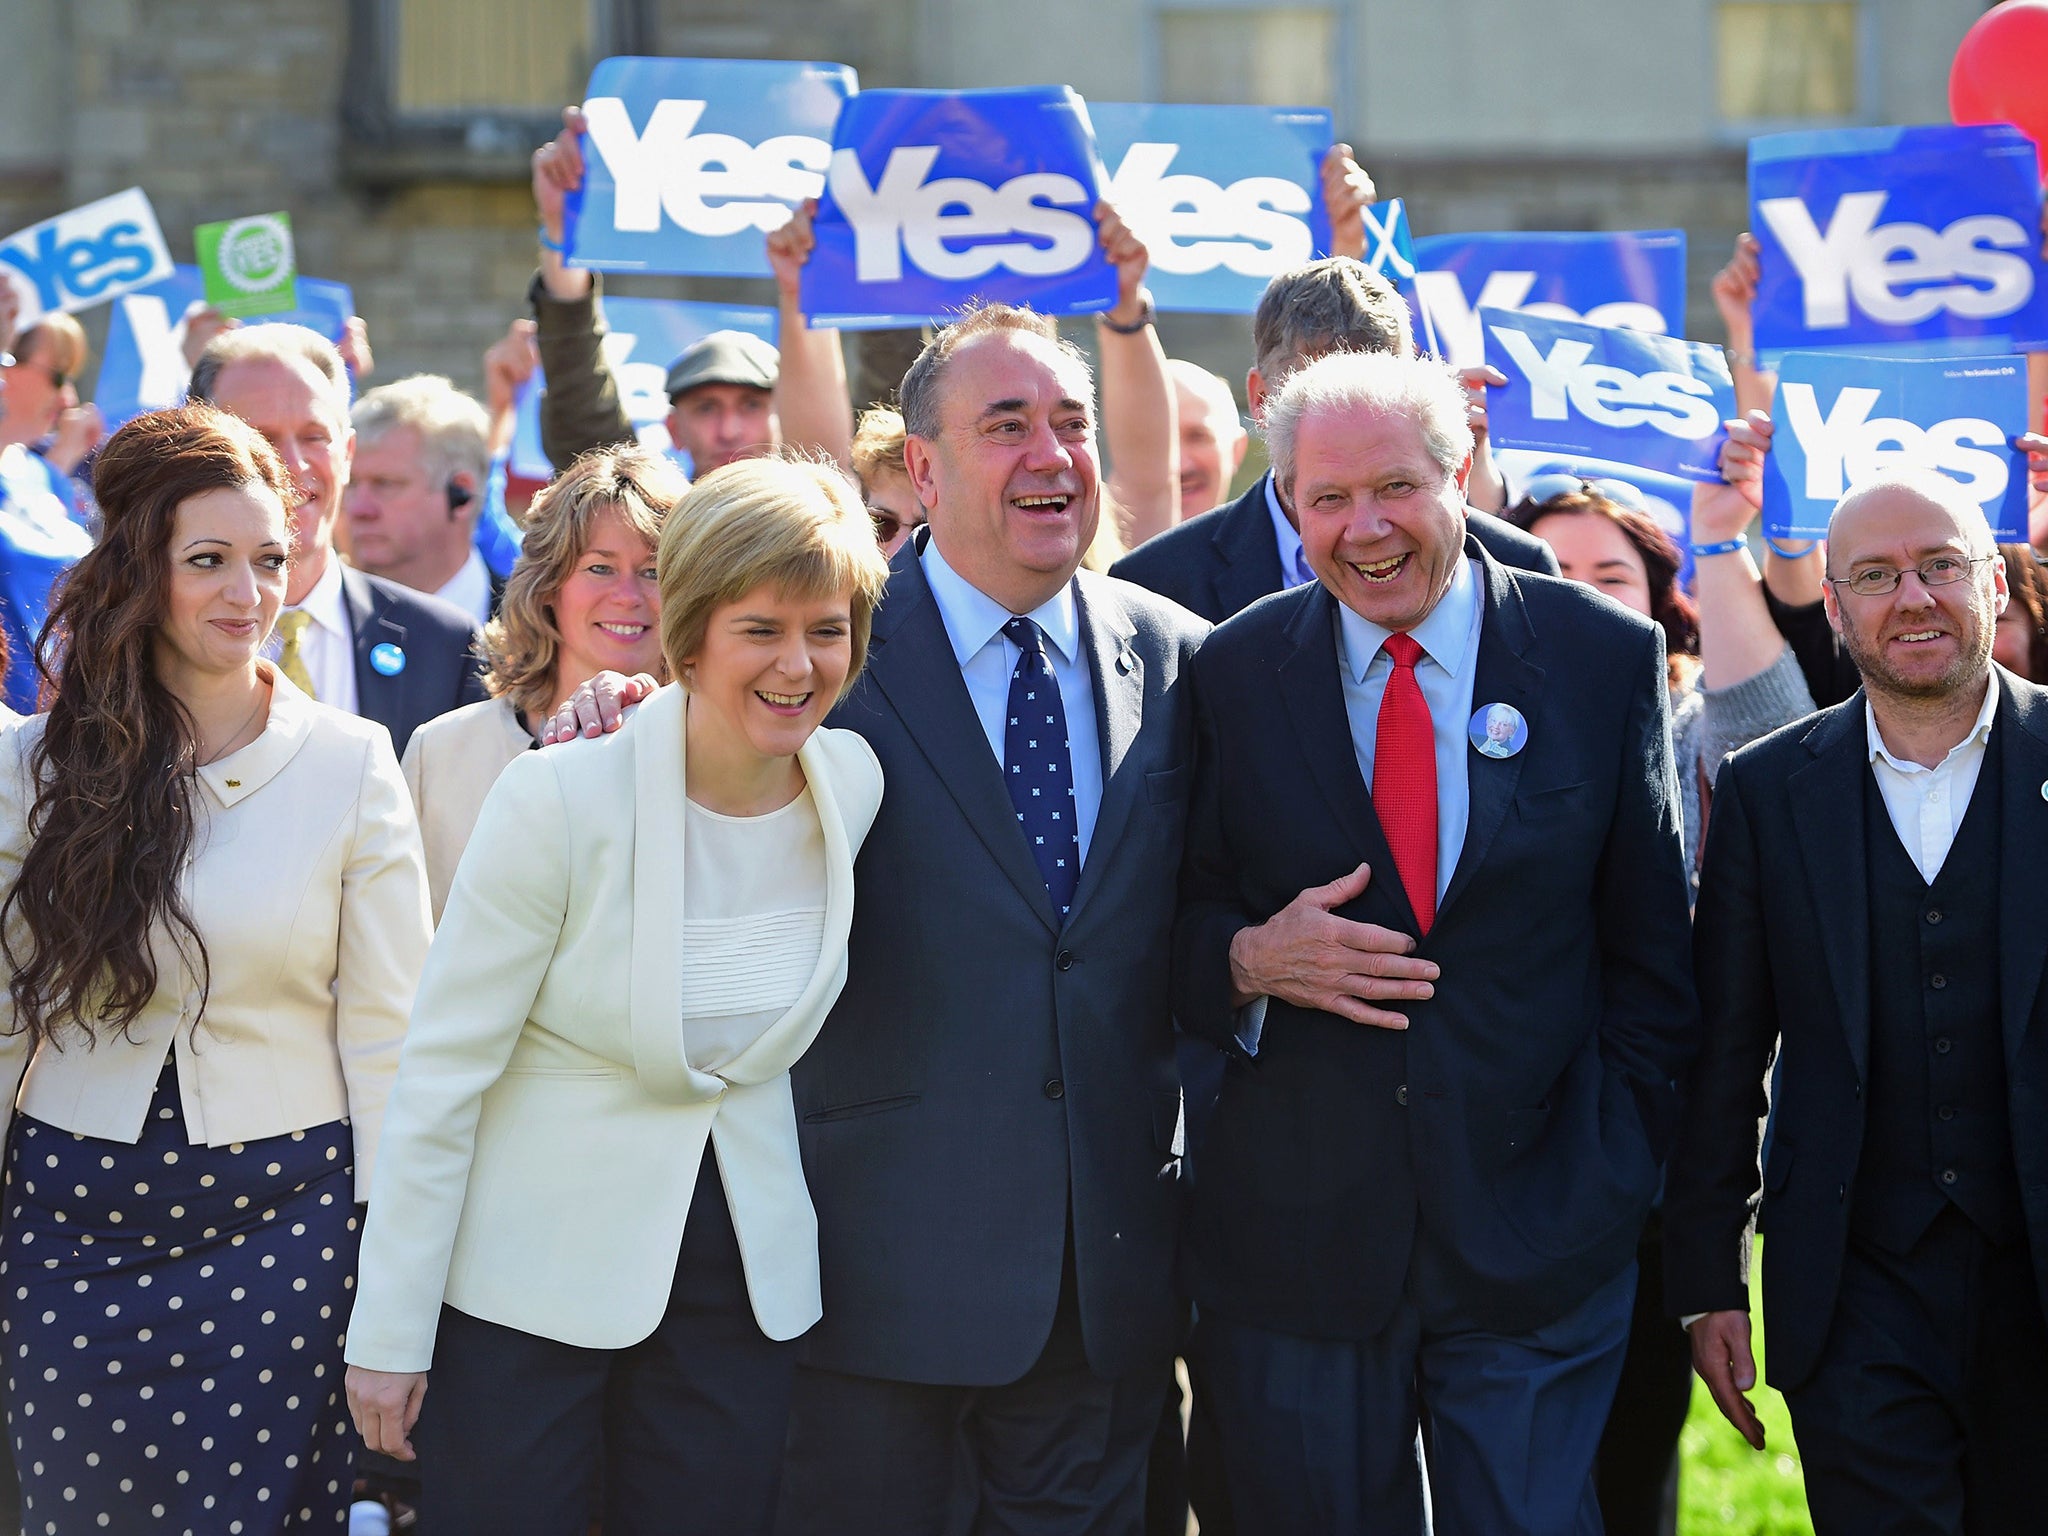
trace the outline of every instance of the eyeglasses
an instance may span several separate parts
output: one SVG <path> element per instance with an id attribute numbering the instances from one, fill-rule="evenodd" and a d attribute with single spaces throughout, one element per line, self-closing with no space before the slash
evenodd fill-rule
<path id="1" fill-rule="evenodd" d="M 1924 587 L 1933 588 L 1957 583 L 1966 579 L 1975 566 L 1990 562 L 1995 556 L 1972 557 L 1936 556 L 1912 568 Z M 1860 570 L 1845 578 L 1830 576 L 1824 578 L 1829 584 L 1861 596 L 1889 595 L 1900 586 L 1905 572 L 1891 567 L 1873 566 Z"/>
<path id="2" fill-rule="evenodd" d="M 11 353 L 0 353 L 0 367 L 24 366 L 36 369 L 44 373 L 53 388 L 60 391 L 70 384 L 74 382 L 74 376 L 47 364 L 22 359 Z"/>
<path id="3" fill-rule="evenodd" d="M 925 520 L 921 518 L 905 519 L 885 509 L 871 505 L 867 508 L 878 543 L 886 545 L 897 539 L 900 534 L 910 532 L 923 525 Z"/>
<path id="4" fill-rule="evenodd" d="M 1640 490 L 1627 482 L 1612 478 L 1589 478 L 1567 472 L 1549 472 L 1532 477 L 1524 488 L 1520 506 L 1533 509 L 1565 496 L 1576 495 L 1599 496 L 1617 505 L 1634 511 L 1648 513 L 1647 505 Z"/>

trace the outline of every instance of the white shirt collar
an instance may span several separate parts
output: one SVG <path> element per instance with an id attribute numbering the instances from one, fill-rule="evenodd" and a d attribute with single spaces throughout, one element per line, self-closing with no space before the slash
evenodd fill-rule
<path id="1" fill-rule="evenodd" d="M 1475 563 L 1470 557 L 1460 557 L 1447 592 L 1410 633 L 1431 659 L 1453 678 L 1460 674 L 1471 649 L 1480 599 Z M 1363 683 L 1369 668 L 1392 631 L 1365 619 L 1339 601 L 1337 605 L 1340 628 L 1342 659 L 1348 675 L 1356 683 Z"/>
<path id="2" fill-rule="evenodd" d="M 1945 757 L 1942 764 L 1933 769 L 1895 756 L 1885 744 L 1869 700 L 1866 695 L 1865 712 L 1869 761 L 1874 763 L 1881 760 L 1899 773 L 1912 774 L 1932 772 L 1953 762 L 1958 755 L 1974 749 L 1981 750 L 1988 742 L 2000 697 L 1997 669 L 1991 667 L 1984 699 L 1971 730 Z"/>
<path id="3" fill-rule="evenodd" d="M 959 665 L 964 666 L 990 642 L 1015 615 L 954 571 L 940 553 L 936 539 L 928 537 L 919 557 L 925 578 L 939 609 Z M 1070 580 L 1049 600 L 1027 615 L 1041 630 L 1062 661 L 1072 664 L 1079 656 L 1080 641 L 1077 607 Z"/>
<path id="4" fill-rule="evenodd" d="M 342 583 L 339 554 L 329 550 L 325 569 L 313 588 L 300 603 L 289 607 L 305 612 L 316 625 L 346 642 L 352 638 Z"/>
<path id="5" fill-rule="evenodd" d="M 1290 587 L 1301 585 L 1315 578 L 1306 561 L 1304 549 L 1298 530 L 1289 518 L 1277 494 L 1276 477 L 1269 471 L 1263 478 L 1264 495 L 1274 529 L 1283 581 Z"/>
<path id="6" fill-rule="evenodd" d="M 490 572 L 480 553 L 472 546 L 467 559 L 455 575 L 432 595 L 456 605 L 481 623 L 488 621 L 491 598 Z"/>

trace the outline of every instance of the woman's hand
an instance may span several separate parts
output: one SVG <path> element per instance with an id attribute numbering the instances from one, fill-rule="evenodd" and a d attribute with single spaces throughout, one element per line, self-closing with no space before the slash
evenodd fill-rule
<path id="1" fill-rule="evenodd" d="M 384 1372 L 349 1365 L 344 1376 L 347 1401 L 358 1432 L 369 1449 L 406 1461 L 417 1459 L 409 1438 L 415 1425 L 427 1385 L 427 1373 Z"/>

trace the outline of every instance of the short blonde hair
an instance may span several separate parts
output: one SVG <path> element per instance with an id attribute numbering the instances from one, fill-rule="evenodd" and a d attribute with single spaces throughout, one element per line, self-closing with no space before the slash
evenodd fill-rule
<path id="1" fill-rule="evenodd" d="M 44 314 L 20 332 L 12 349 L 18 358 L 27 358 L 40 345 L 48 352 L 47 365 L 67 375 L 75 383 L 88 358 L 89 348 L 85 331 L 71 314 L 60 311 L 52 311 Z"/>
<path id="2" fill-rule="evenodd" d="M 660 620 L 663 650 L 673 675 L 702 648 L 714 611 L 765 585 L 801 597 L 851 592 L 852 660 L 844 688 L 850 689 L 865 663 L 873 613 L 888 579 L 888 567 L 876 544 L 872 523 L 851 480 L 837 465 L 822 459 L 792 454 L 735 461 L 697 482 L 663 527 L 657 563 L 662 601 Z"/>
<path id="3" fill-rule="evenodd" d="M 552 709 L 558 697 L 557 674 L 561 639 L 551 607 L 590 541 L 598 518 L 610 512 L 653 548 L 661 539 L 664 523 L 689 487 L 679 468 L 663 454 L 638 447 L 621 447 L 587 452 L 534 497 L 527 513 L 521 552 L 508 578 L 499 611 L 484 630 L 484 648 L 488 666 L 483 682 L 491 696 L 507 698 L 518 711 L 537 715 Z"/>
<path id="4" fill-rule="evenodd" d="M 908 474 L 905 455 L 906 430 L 903 415 L 891 406 L 875 405 L 861 412 L 851 446 L 853 467 L 863 486 L 867 488 L 877 472 L 892 472 L 907 479 Z"/>
<path id="5" fill-rule="evenodd" d="M 351 415 L 359 447 L 372 444 L 397 429 L 410 428 L 418 434 L 423 468 L 429 485 L 437 490 L 461 472 L 471 476 L 476 494 L 471 506 L 478 506 L 489 463 L 489 421 L 483 407 L 444 376 L 421 373 L 367 390 L 356 402 Z"/>

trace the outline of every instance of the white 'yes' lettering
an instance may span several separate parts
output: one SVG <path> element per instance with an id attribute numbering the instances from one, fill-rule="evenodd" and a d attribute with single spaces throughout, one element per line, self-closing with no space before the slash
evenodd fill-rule
<path id="1" fill-rule="evenodd" d="M 999 265 L 1022 275 L 1052 275 L 1078 268 L 1096 245 L 1087 188 L 1070 176 L 1046 172 L 1024 173 L 995 186 L 961 176 L 926 180 L 939 153 L 938 145 L 893 147 L 879 178 L 871 185 L 853 149 L 843 148 L 832 153 L 828 174 L 832 196 L 854 229 L 857 282 L 899 282 L 904 258 L 927 275 L 944 280 L 969 280 L 987 275 Z M 1062 205 L 1080 205 L 1081 213 L 1063 211 Z M 956 249 L 954 241 L 983 241 Z M 1030 238 L 1000 240 L 1005 234 Z"/>
<path id="2" fill-rule="evenodd" d="M 1168 143 L 1138 142 L 1131 144 L 1103 191 L 1135 233 L 1145 240 L 1154 269 L 1177 275 L 1200 275 L 1222 267 L 1243 276 L 1269 278 L 1312 259 L 1313 237 L 1304 216 L 1312 210 L 1310 192 L 1283 177 L 1250 176 L 1225 185 L 1194 174 L 1166 174 L 1181 146 Z"/>
<path id="3" fill-rule="evenodd" d="M 1898 467 L 1938 470 L 1955 478 L 1974 499 L 1985 504 L 2003 497 L 2009 483 L 2009 465 L 2005 454 L 1984 450 L 2005 448 L 2006 436 L 1996 424 L 1982 418 L 1958 417 L 1923 427 L 1900 417 L 1870 417 L 1882 393 L 1870 387 L 1843 387 L 1824 416 L 1811 383 L 1787 382 L 1779 386 L 1783 418 L 1797 438 L 1806 456 L 1804 494 L 1814 500 L 1837 500 L 1849 488 Z"/>
<path id="4" fill-rule="evenodd" d="M 1712 400 L 1713 389 L 1709 382 L 1670 370 L 1654 370 L 1640 375 L 1616 366 L 1587 362 L 1593 345 L 1585 340 L 1560 338 L 1553 342 L 1547 357 L 1527 333 L 1497 324 L 1491 331 L 1531 385 L 1531 415 L 1538 420 L 1567 420 L 1567 403 L 1585 417 L 1604 426 L 1625 429 L 1647 425 L 1674 438 L 1696 441 L 1711 435 L 1720 426 L 1720 415 Z"/>
<path id="5" fill-rule="evenodd" d="M 822 191 L 830 147 L 824 140 L 804 135 L 777 135 L 755 146 L 729 134 L 692 132 L 707 107 L 705 101 L 671 98 L 658 101 L 643 131 L 635 133 L 622 98 L 601 96 L 584 103 L 589 139 L 614 178 L 614 227 L 620 232 L 651 233 L 659 231 L 663 213 L 680 228 L 707 237 L 730 236 L 751 228 L 768 233 L 786 222 L 794 205 Z"/>
<path id="6" fill-rule="evenodd" d="M 1456 368 L 1476 367 L 1484 362 L 1483 332 L 1478 310 L 1485 308 L 1503 309 L 1549 318 L 1665 335 L 1669 322 L 1655 306 L 1637 301 L 1613 301 L 1597 305 L 1581 314 L 1563 304 L 1549 301 L 1524 302 L 1537 279 L 1537 272 L 1525 270 L 1498 270 L 1488 274 L 1475 304 L 1467 305 L 1459 275 L 1450 271 L 1419 271 L 1413 280 L 1417 298 L 1449 362 Z"/>

